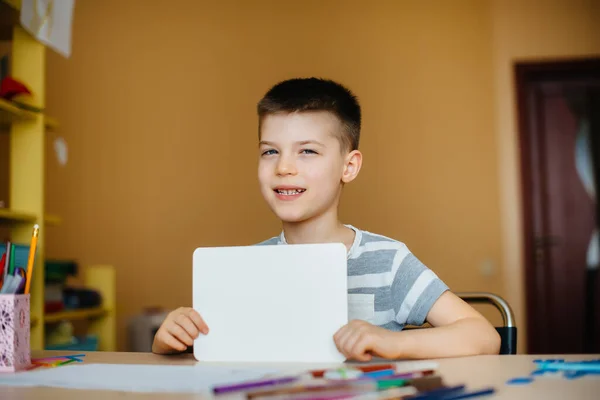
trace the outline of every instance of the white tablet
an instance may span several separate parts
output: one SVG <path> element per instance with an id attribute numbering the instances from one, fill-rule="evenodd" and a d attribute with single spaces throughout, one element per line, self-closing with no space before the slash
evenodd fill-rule
<path id="1" fill-rule="evenodd" d="M 347 287 L 347 258 L 345 245 L 339 243 L 325 244 L 279 245 L 199 248 L 193 253 L 193 308 L 201 314 L 209 327 L 209 334 L 199 336 L 194 342 L 194 357 L 201 361 L 224 362 L 342 362 L 344 358 L 334 345 L 333 334 L 348 322 Z"/>

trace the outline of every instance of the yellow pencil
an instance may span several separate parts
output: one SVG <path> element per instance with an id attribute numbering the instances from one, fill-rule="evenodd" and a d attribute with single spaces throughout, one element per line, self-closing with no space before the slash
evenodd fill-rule
<path id="1" fill-rule="evenodd" d="M 35 224 L 33 230 L 32 239 L 31 241 L 28 260 L 27 270 L 27 274 L 24 294 L 29 294 L 32 275 L 34 264 L 35 253 L 36 249 L 39 232 L 39 225 Z"/>

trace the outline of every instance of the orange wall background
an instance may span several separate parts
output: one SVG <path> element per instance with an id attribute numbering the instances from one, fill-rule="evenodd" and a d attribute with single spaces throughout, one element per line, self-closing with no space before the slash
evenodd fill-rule
<path id="1" fill-rule="evenodd" d="M 529 1 L 530 9 L 515 1 L 307 1 L 300 3 L 269 1 L 171 1 L 108 1 L 75 4 L 72 57 L 67 59 L 48 51 L 47 98 L 48 112 L 60 120 L 61 129 L 49 133 L 48 152 L 55 137 L 62 136 L 69 146 L 69 164 L 61 167 L 53 156 L 48 156 L 46 209 L 63 217 L 63 225 L 46 228 L 47 256 L 76 259 L 83 265 L 106 263 L 116 265 L 120 349 L 124 350 L 126 319 L 148 306 L 174 307 L 191 304 L 191 252 L 200 246 L 252 244 L 279 233 L 279 224 L 263 204 L 256 184 L 257 138 L 255 104 L 265 91 L 277 81 L 294 76 L 319 76 L 337 79 L 354 90 L 362 102 L 364 119 L 361 146 L 366 161 L 358 181 L 347 187 L 340 211 L 344 222 L 401 240 L 456 291 L 479 290 L 496 292 L 516 302 L 515 313 L 523 320 L 522 289 L 518 241 L 520 227 L 516 154 L 514 118 L 510 72 L 513 57 L 540 56 L 529 49 L 543 46 L 560 53 L 589 34 L 600 35 L 588 12 L 597 10 L 591 1 Z M 597 38 L 571 48 L 572 55 L 600 51 Z M 546 32 L 557 28 L 574 28 L 559 46 Z M 532 36 L 531 48 L 523 44 Z"/>

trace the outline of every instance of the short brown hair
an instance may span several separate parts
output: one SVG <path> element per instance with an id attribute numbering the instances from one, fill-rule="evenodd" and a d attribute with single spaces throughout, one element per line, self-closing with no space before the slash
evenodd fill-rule
<path id="1" fill-rule="evenodd" d="M 343 148 L 354 150 L 358 149 L 360 136 L 361 118 L 361 109 L 357 98 L 351 91 L 340 84 L 331 80 L 322 79 L 314 78 L 296 78 L 283 81 L 272 87 L 259 102 L 257 108 L 259 119 L 259 137 L 261 124 L 264 117 L 268 115 L 282 112 L 325 111 L 333 113 L 341 122 L 343 126 L 343 131 L 341 137 Z"/>

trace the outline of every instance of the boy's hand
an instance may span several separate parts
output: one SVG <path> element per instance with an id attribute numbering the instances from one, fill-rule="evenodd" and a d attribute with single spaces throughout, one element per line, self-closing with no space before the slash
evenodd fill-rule
<path id="1" fill-rule="evenodd" d="M 374 355 L 384 358 L 392 359 L 399 357 L 398 344 L 398 335 L 394 332 L 373 325 L 367 322 L 360 320 L 353 320 L 339 330 L 334 336 L 334 341 L 338 349 L 348 360 L 352 359 L 360 361 L 370 361 Z"/>
<path id="2" fill-rule="evenodd" d="M 208 327 L 200 315 L 192 308 L 186 307 L 182 307 L 170 312 L 156 333 L 152 347 L 152 352 L 159 354 L 167 354 L 175 352 L 182 352 L 186 350 L 188 346 L 191 346 L 200 333 L 204 334 L 208 334 Z"/>

